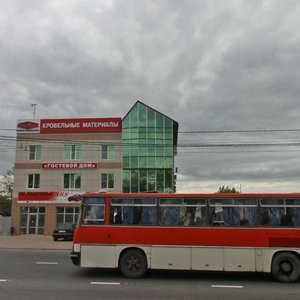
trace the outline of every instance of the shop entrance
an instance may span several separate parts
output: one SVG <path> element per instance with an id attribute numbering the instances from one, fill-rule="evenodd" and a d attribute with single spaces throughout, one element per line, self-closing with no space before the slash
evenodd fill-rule
<path id="1" fill-rule="evenodd" d="M 35 235 L 44 233 L 45 208 L 46 207 L 21 207 L 21 228 L 20 233 L 23 234 L 31 234 Z"/>

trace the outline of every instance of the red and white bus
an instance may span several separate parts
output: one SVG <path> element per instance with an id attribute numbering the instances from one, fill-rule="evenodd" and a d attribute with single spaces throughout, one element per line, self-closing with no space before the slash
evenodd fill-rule
<path id="1" fill-rule="evenodd" d="M 134 278 L 143 276 L 148 269 L 260 272 L 272 273 L 275 279 L 282 282 L 294 282 L 300 279 L 300 194 L 157 194 L 124 194 L 94 193 L 82 195 L 81 200 L 81 208 L 78 223 L 74 235 L 71 257 L 74 264 L 82 267 L 103 268 L 118 268 L 124 276 Z M 76 196 L 69 200 L 75 200 Z"/>

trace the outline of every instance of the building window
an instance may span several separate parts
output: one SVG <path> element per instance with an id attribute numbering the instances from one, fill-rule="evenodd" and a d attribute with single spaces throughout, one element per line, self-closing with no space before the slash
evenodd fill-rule
<path id="1" fill-rule="evenodd" d="M 21 207 L 20 210 L 20 233 L 23 234 L 43 234 L 44 232 L 45 216 L 45 207 Z"/>
<path id="2" fill-rule="evenodd" d="M 78 173 L 73 173 L 69 174 L 64 174 L 64 188 L 67 189 L 80 189 L 81 187 L 81 175 Z"/>
<path id="3" fill-rule="evenodd" d="M 106 160 L 114 160 L 115 158 L 115 150 L 114 145 L 102 145 L 101 148 L 101 159 Z"/>
<path id="4" fill-rule="evenodd" d="M 28 183 L 27 187 L 31 189 L 38 189 L 40 186 L 40 174 L 28 174 Z"/>
<path id="5" fill-rule="evenodd" d="M 78 160 L 82 158 L 82 156 L 81 145 L 65 145 L 64 148 L 64 159 L 67 160 Z"/>
<path id="6" fill-rule="evenodd" d="M 79 211 L 79 208 L 77 207 L 57 207 L 57 227 L 70 226 L 71 226 L 76 223 Z"/>
<path id="7" fill-rule="evenodd" d="M 101 173 L 101 189 L 114 189 L 114 174 L 110 173 L 110 174 L 103 173 L 102 175 Z"/>
<path id="8" fill-rule="evenodd" d="M 29 160 L 41 160 L 41 145 L 30 145 L 29 148 Z"/>

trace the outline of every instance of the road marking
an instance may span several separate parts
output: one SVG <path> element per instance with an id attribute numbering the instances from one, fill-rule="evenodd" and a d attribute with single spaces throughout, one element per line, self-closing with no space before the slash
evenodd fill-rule
<path id="1" fill-rule="evenodd" d="M 212 288 L 230 288 L 241 289 L 244 287 L 242 286 L 227 285 L 211 285 Z"/>
<path id="2" fill-rule="evenodd" d="M 0 279 L 0 282 L 7 282 L 9 280 L 7 279 Z"/>
<path id="3" fill-rule="evenodd" d="M 59 263 L 57 262 L 36 262 L 37 265 L 56 265 Z"/>
<path id="4" fill-rule="evenodd" d="M 118 282 L 90 282 L 90 284 L 95 285 L 120 285 L 120 283 Z"/>

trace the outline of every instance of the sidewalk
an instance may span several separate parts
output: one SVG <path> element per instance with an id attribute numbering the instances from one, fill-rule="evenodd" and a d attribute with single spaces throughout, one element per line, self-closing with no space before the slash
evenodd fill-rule
<path id="1" fill-rule="evenodd" d="M 71 252 L 72 246 L 72 241 L 54 241 L 52 236 L 35 235 L 29 235 L 7 236 L 0 236 L 0 249 L 22 249 L 55 250 L 70 250 Z"/>

